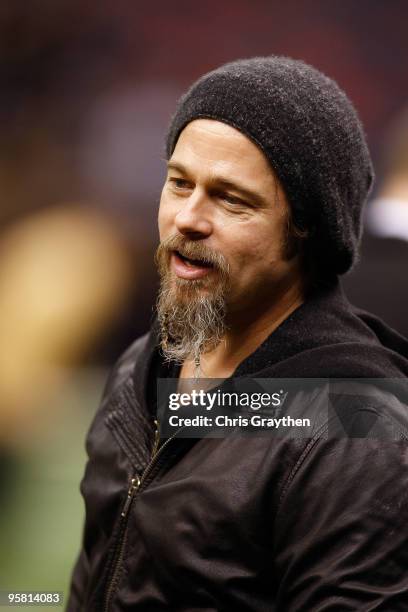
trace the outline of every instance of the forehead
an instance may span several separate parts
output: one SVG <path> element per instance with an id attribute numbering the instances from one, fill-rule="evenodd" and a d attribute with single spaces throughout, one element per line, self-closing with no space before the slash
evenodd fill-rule
<path id="1" fill-rule="evenodd" d="M 188 166 L 189 171 L 216 174 L 235 176 L 243 180 L 275 184 L 275 176 L 273 171 L 262 151 L 249 138 L 233 127 L 219 121 L 208 119 L 198 119 L 191 122 L 184 128 L 179 137 L 171 159 Z"/>

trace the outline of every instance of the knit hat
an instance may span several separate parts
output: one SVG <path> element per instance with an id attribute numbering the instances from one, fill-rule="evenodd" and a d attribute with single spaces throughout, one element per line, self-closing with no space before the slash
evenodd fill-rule
<path id="1" fill-rule="evenodd" d="M 345 94 L 336 83 L 314 68 L 300 61 L 278 56 L 271 56 L 240 60 L 226 64 L 202 77 L 181 97 L 167 133 L 166 152 L 170 159 L 182 129 L 193 120 L 201 118 L 215 119 L 238 129 L 260 147 L 282 183 L 291 206 L 294 223 L 300 229 L 309 229 L 308 247 L 318 265 L 333 274 L 342 274 L 351 267 L 356 257 L 361 234 L 361 222 L 362 210 L 373 182 L 373 169 L 363 130 L 355 109 Z"/>

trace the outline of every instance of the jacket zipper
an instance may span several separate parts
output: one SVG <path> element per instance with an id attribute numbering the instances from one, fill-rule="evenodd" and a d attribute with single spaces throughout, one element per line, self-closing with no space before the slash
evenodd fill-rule
<path id="1" fill-rule="evenodd" d="M 162 454 L 163 449 L 174 439 L 181 428 L 179 429 L 158 448 L 160 440 L 158 421 L 155 419 L 155 435 L 154 444 L 150 461 L 144 470 L 140 478 L 137 474 L 131 478 L 126 499 L 121 514 L 122 526 L 118 538 L 117 547 L 117 551 L 113 565 L 113 570 L 106 591 L 104 612 L 108 612 L 113 594 L 116 585 L 119 569 L 123 560 L 124 549 L 127 535 L 129 511 L 136 494 L 138 492 L 157 461 L 157 457 Z"/>

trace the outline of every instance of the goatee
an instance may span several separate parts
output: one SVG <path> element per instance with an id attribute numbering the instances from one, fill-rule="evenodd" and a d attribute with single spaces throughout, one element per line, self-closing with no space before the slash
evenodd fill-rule
<path id="1" fill-rule="evenodd" d="M 229 267 L 223 255 L 210 249 L 200 241 L 191 241 L 178 234 L 161 242 L 156 252 L 155 258 L 161 281 L 157 304 L 157 312 L 161 338 L 161 350 L 166 360 L 181 363 L 188 359 L 193 359 L 197 367 L 200 363 L 201 356 L 218 346 L 225 334 L 226 298 L 229 287 Z M 170 265 L 171 255 L 175 250 L 185 257 L 201 261 L 211 267 L 209 274 L 200 279 L 193 280 L 181 279 L 172 272 Z"/>

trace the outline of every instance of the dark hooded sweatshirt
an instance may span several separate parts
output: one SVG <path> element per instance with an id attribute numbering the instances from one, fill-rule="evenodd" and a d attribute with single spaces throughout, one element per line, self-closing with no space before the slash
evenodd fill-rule
<path id="1" fill-rule="evenodd" d="M 408 610 L 408 426 L 406 384 L 408 373 L 408 341 L 373 316 L 351 306 L 337 285 L 317 291 L 295 311 L 236 370 L 232 378 L 382 378 L 383 388 L 375 398 L 343 399 L 339 411 L 351 413 L 354 424 L 363 415 L 376 415 L 376 436 L 327 436 L 327 422 L 312 437 L 237 437 L 190 439 L 173 438 L 155 447 L 154 435 L 155 403 L 153 392 L 156 378 L 175 374 L 161 363 L 155 329 L 128 348 L 113 371 L 87 438 L 88 463 L 81 487 L 87 509 L 83 546 L 74 570 L 68 608 L 69 612 L 127 611 L 262 611 L 303 612 L 379 610 L 393 612 Z M 389 389 L 387 379 L 395 382 Z"/>

